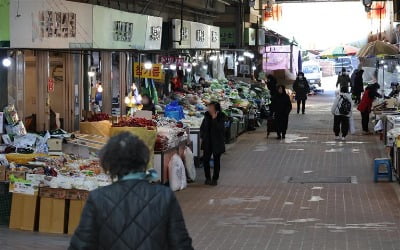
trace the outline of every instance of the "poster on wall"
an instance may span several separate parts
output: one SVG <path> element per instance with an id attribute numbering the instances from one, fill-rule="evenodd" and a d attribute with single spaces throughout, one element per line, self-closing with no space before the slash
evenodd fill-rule
<path id="1" fill-rule="evenodd" d="M 91 48 L 93 40 L 92 33 L 93 22 L 92 17 L 92 5 L 59 0 L 48 1 L 44 0 L 11 0 L 10 13 L 22 13 L 18 16 L 10 16 L 10 42 L 12 48 Z"/>
<path id="2" fill-rule="evenodd" d="M 162 18 L 160 17 L 148 16 L 147 18 L 147 22 L 145 48 L 147 50 L 158 50 L 161 48 L 162 32 Z"/>
<path id="3" fill-rule="evenodd" d="M 215 26 L 209 26 L 210 30 L 210 48 L 213 49 L 219 49 L 220 47 L 220 28 Z"/>
<path id="4" fill-rule="evenodd" d="M 0 0 L 0 47 L 4 46 L 8 46 L 8 43 L 10 39 L 9 26 L 9 19 L 10 15 L 9 6 L 10 5 L 9 0 Z M 8 42 L 7 43 L 7 44 L 4 43 Z"/>
<path id="5" fill-rule="evenodd" d="M 191 22 L 191 48 L 195 49 L 198 48 L 209 48 L 210 46 L 210 26 L 205 24 L 193 22 Z"/>
<path id="6" fill-rule="evenodd" d="M 244 34 L 245 39 L 245 43 L 250 46 L 255 46 L 256 44 L 256 30 L 252 28 L 246 28 L 245 31 L 245 36 Z"/>
<path id="7" fill-rule="evenodd" d="M 223 46 L 231 46 L 235 45 L 236 41 L 236 28 L 234 27 L 225 28 L 221 27 L 220 30 L 220 45 Z"/>
<path id="8" fill-rule="evenodd" d="M 187 21 L 183 21 L 183 26 L 182 30 L 181 29 L 181 20 L 177 19 L 173 19 L 172 22 L 172 40 L 175 41 L 181 41 L 181 43 L 177 42 L 173 42 L 172 45 L 173 48 L 191 48 L 191 23 Z M 182 31 L 182 37 L 181 38 L 180 34 L 181 30 Z"/>

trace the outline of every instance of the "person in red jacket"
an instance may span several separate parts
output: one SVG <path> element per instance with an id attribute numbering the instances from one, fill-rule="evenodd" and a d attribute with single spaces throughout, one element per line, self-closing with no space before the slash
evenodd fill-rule
<path id="1" fill-rule="evenodd" d="M 373 102 L 375 98 L 379 98 L 383 97 L 377 92 L 380 87 L 378 83 L 376 83 L 371 85 L 366 88 L 362 98 L 359 105 L 358 104 L 358 109 L 361 113 L 362 121 L 362 126 L 363 132 L 364 134 L 368 134 L 370 133 L 368 128 L 369 122 L 369 118 L 371 111 Z"/>

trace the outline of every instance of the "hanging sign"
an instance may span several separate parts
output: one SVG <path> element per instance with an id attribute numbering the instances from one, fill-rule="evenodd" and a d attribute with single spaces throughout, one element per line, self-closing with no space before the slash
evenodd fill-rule
<path id="1" fill-rule="evenodd" d="M 88 48 L 92 47 L 93 37 L 92 35 L 93 21 L 92 17 L 93 5 L 60 0 L 42 0 L 26 1 L 10 1 L 9 13 L 13 13 L 13 18 L 10 18 L 10 44 L 12 48 L 44 48 L 49 49 L 53 48 L 57 49 L 66 48 Z M 21 13 L 19 16 L 15 17 L 15 13 Z"/>
<path id="2" fill-rule="evenodd" d="M 191 22 L 191 47 L 192 49 L 203 48 L 210 48 L 210 26 L 201 23 Z"/>
<path id="3" fill-rule="evenodd" d="M 245 36 L 244 34 L 245 39 L 245 43 L 250 46 L 252 46 L 256 45 L 256 30 L 252 28 L 246 28 L 245 31 Z"/>
<path id="4" fill-rule="evenodd" d="M 144 68 L 144 64 L 142 63 L 140 64 L 136 62 L 134 64 L 134 77 L 139 78 L 148 78 L 153 79 L 162 80 L 164 76 L 162 68 L 162 64 L 153 64 L 151 69 L 148 70 Z"/>
<path id="5" fill-rule="evenodd" d="M 145 46 L 145 50 L 158 50 L 161 48 L 162 32 L 162 19 L 163 18 L 159 17 L 148 16 L 147 18 L 147 22 Z"/>
<path id="6" fill-rule="evenodd" d="M 182 24 L 183 22 L 182 30 L 181 27 L 181 20 L 179 19 L 173 19 L 172 22 L 172 37 L 173 41 L 172 46 L 174 48 L 190 48 L 191 46 L 191 22 L 187 21 L 183 21 Z M 180 41 L 180 43 L 178 42 L 173 42 L 176 41 Z M 182 32 L 182 35 L 180 35 L 180 32 Z"/>
<path id="7" fill-rule="evenodd" d="M 219 49 L 220 47 L 220 28 L 215 26 L 209 26 L 210 30 L 210 48 L 213 49 Z"/>
<path id="8" fill-rule="evenodd" d="M 235 31 L 236 31 L 235 27 L 232 27 L 228 28 L 220 28 L 220 45 L 224 46 L 228 46 L 235 45 L 236 33 Z"/>
<path id="9" fill-rule="evenodd" d="M 49 78 L 48 81 L 48 91 L 49 93 L 54 92 L 54 79 L 53 78 Z"/>
<path id="10" fill-rule="evenodd" d="M 176 64 L 176 66 L 183 66 L 185 61 L 185 58 L 181 57 L 169 56 L 161 56 L 160 59 L 161 64 L 167 65 L 172 64 Z"/>

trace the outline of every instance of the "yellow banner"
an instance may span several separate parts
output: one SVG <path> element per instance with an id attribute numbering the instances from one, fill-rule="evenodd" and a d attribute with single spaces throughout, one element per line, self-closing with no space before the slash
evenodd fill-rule
<path id="1" fill-rule="evenodd" d="M 139 63 L 135 62 L 134 65 L 134 77 L 147 78 L 162 80 L 164 77 L 163 71 L 162 68 L 162 64 L 154 64 L 152 65 L 152 69 L 148 70 L 144 68 L 144 64 L 142 62 L 139 67 Z"/>

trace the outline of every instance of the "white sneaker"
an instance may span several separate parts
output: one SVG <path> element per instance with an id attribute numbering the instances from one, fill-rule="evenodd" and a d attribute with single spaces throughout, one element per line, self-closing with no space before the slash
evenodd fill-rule
<path id="1" fill-rule="evenodd" d="M 340 140 L 340 138 L 341 137 L 337 136 L 336 135 L 335 140 Z"/>
<path id="2" fill-rule="evenodd" d="M 345 137 L 342 137 L 341 140 L 344 141 L 346 140 Z"/>

